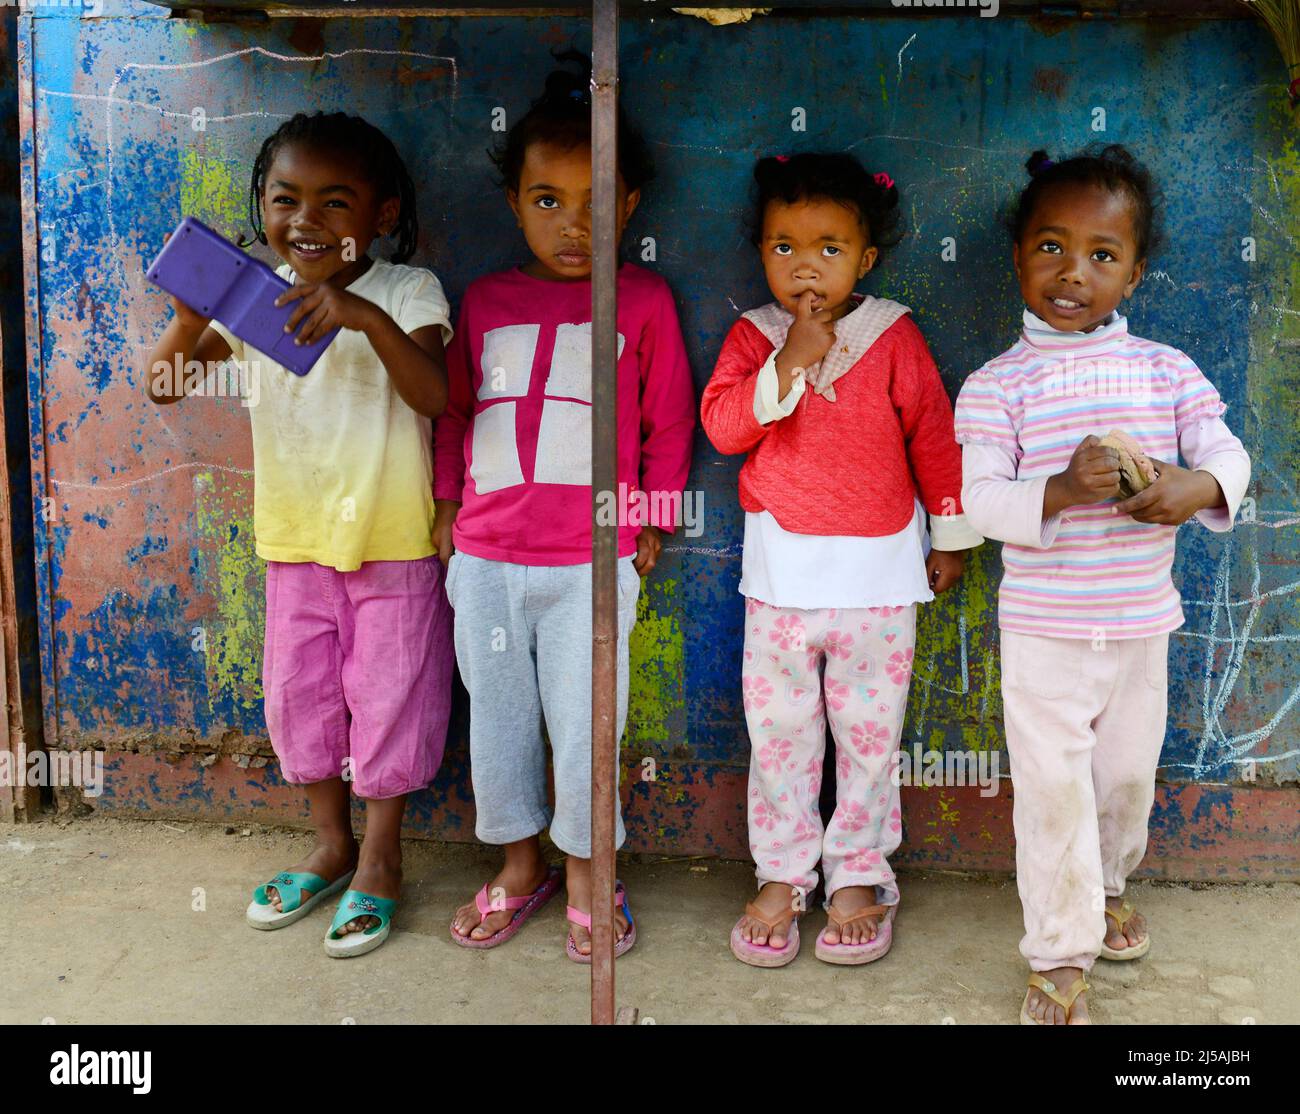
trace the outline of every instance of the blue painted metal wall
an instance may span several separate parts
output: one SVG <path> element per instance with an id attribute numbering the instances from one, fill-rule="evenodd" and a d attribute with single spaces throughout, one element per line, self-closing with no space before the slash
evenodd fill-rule
<path id="1" fill-rule="evenodd" d="M 741 223 L 752 161 L 762 153 L 847 148 L 900 183 L 910 234 L 863 288 L 910 304 L 954 395 L 965 375 L 1014 341 L 1021 309 L 1000 214 L 1023 180 L 1022 163 L 1035 146 L 1062 153 L 1096 139 L 1126 142 L 1153 165 L 1168 192 L 1168 244 L 1129 308 L 1133 331 L 1186 349 L 1217 385 L 1255 461 L 1255 518 L 1226 539 L 1186 526 L 1176 569 L 1189 620 L 1172 642 L 1168 780 L 1203 783 L 1298 782 L 1295 643 L 1300 471 L 1296 228 L 1300 211 L 1298 131 L 1280 96 L 1281 64 L 1268 37 L 1250 21 L 1051 23 L 1021 19 L 770 19 L 723 30 L 683 17 L 624 23 L 623 102 L 651 139 L 659 170 L 626 234 L 629 250 L 653 237 L 657 267 L 676 291 L 698 387 L 706 383 L 720 340 L 738 313 L 769 298 Z M 405 154 L 420 189 L 422 255 L 455 299 L 474 276 L 519 262 L 525 249 L 486 159 L 495 108 L 521 113 L 551 64 L 546 50 L 589 41 L 584 23 L 560 18 L 276 21 L 254 27 L 169 21 L 148 5 L 119 4 L 99 19 L 24 17 L 35 60 L 36 132 L 29 165 L 38 199 L 39 288 L 27 290 L 40 314 L 39 359 L 29 367 L 36 497 L 52 496 L 55 515 L 38 533 L 46 716 L 65 743 L 202 751 L 264 733 L 260 701 L 261 567 L 251 551 L 251 443 L 237 401 L 193 400 L 163 412 L 143 399 L 141 365 L 166 316 L 163 299 L 143 281 L 143 267 L 183 211 L 240 233 L 250 159 L 263 136 L 294 109 L 350 109 L 385 127 Z M 690 484 L 705 494 L 705 532 L 673 542 L 643 598 L 627 753 L 692 768 L 676 800 L 646 807 L 665 818 L 708 807 L 715 776 L 738 776 L 749 760 L 739 697 L 741 514 L 734 489 L 740 458 L 721 458 L 700 434 Z M 997 546 L 981 549 L 956 593 L 924 610 L 907 736 L 935 747 L 1001 748 L 996 619 Z M 427 809 L 467 795 L 462 737 Z M 676 821 L 664 819 L 646 842 L 670 848 Z M 941 260 L 943 238 L 955 238 L 957 261 Z M 806 110 L 806 131 L 792 131 L 794 109 Z"/>

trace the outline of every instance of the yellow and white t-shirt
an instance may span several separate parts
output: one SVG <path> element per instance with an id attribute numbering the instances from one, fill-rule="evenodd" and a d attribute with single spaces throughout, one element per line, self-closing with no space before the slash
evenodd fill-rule
<path id="1" fill-rule="evenodd" d="M 257 555 L 271 561 L 317 563 L 350 572 L 368 561 L 420 559 L 434 554 L 431 443 L 431 420 L 415 412 L 400 398 L 368 338 L 359 331 L 342 329 L 306 376 L 300 377 L 238 339 L 214 319 L 210 326 L 226 340 L 246 379 L 254 452 L 254 523 Z M 444 345 L 452 336 L 449 307 L 438 279 L 427 269 L 378 261 L 345 289 L 380 306 L 406 334 L 433 324 L 442 327 Z M 292 283 L 293 269 L 285 263 L 276 272 Z"/>

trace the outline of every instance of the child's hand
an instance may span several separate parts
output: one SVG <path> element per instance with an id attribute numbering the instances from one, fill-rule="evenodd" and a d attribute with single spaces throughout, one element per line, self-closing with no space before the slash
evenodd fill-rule
<path id="1" fill-rule="evenodd" d="M 660 530 L 652 525 L 644 525 L 637 536 L 637 550 L 634 559 L 634 567 L 640 576 L 645 577 L 654 569 L 662 548 L 662 536 Z"/>
<path id="2" fill-rule="evenodd" d="M 1158 473 L 1156 481 L 1141 492 L 1116 504 L 1114 509 L 1117 514 L 1129 514 L 1140 522 L 1178 526 L 1200 510 L 1224 505 L 1224 496 L 1217 480 L 1208 472 L 1190 470 L 1150 458 Z"/>
<path id="3" fill-rule="evenodd" d="M 926 562 L 927 581 L 934 595 L 940 595 L 957 583 L 964 571 L 966 550 L 956 551 L 945 551 L 931 550 Z"/>
<path id="4" fill-rule="evenodd" d="M 1100 438 L 1090 435 L 1082 440 L 1076 448 L 1065 471 L 1060 474 L 1069 502 L 1065 505 L 1087 505 L 1115 497 L 1118 493 L 1120 480 L 1119 456 L 1115 449 L 1100 445 Z"/>
<path id="5" fill-rule="evenodd" d="M 364 332 L 374 323 L 378 308 L 374 303 L 327 283 L 297 283 L 280 295 L 275 302 L 275 306 L 284 306 L 295 300 L 301 301 L 285 325 L 285 332 L 293 332 L 302 321 L 302 329 L 295 338 L 295 345 L 308 344 L 322 337 L 336 326 Z"/>
<path id="6" fill-rule="evenodd" d="M 808 368 L 823 359 L 835 341 L 834 323 L 829 307 L 813 312 L 812 303 L 814 296 L 811 290 L 805 290 L 798 299 L 795 318 L 788 331 L 785 343 L 778 357 L 781 364 L 796 367 Z"/>
<path id="7" fill-rule="evenodd" d="M 452 528 L 461 505 L 460 501 L 442 500 L 435 500 L 435 517 L 433 531 L 433 540 L 437 554 L 445 570 L 455 549 L 452 538 Z"/>

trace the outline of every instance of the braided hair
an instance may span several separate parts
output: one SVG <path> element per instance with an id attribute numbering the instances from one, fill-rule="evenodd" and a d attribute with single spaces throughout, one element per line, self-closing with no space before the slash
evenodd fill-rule
<path id="1" fill-rule="evenodd" d="M 360 117 L 340 112 L 328 113 L 318 112 L 312 114 L 296 113 L 263 142 L 254 162 L 249 186 L 249 219 L 254 236 L 240 246 L 267 242 L 262 222 L 261 201 L 266 176 L 278 152 L 286 146 L 299 145 L 350 159 L 375 189 L 380 200 L 395 198 L 399 201 L 399 214 L 395 229 L 396 247 L 392 255 L 393 263 L 405 263 L 414 253 L 417 245 L 418 229 L 414 187 L 410 174 L 392 142 L 383 132 Z"/>
<path id="2" fill-rule="evenodd" d="M 558 63 L 575 63 L 579 70 L 556 69 L 547 76 L 543 94 L 533 102 L 528 112 L 511 127 L 501 144 L 488 152 L 502 177 L 501 186 L 517 192 L 528 147 L 534 144 L 549 144 L 564 150 L 591 143 L 591 92 L 592 69 L 590 57 L 570 48 L 560 53 L 551 52 Z M 643 137 L 626 117 L 620 104 L 618 111 L 618 169 L 627 192 L 637 190 L 654 177 L 653 161 Z"/>
<path id="3" fill-rule="evenodd" d="M 1014 241 L 1019 241 L 1041 197 L 1055 186 L 1085 184 L 1126 196 L 1131 203 L 1138 258 L 1147 258 L 1160 244 L 1163 238 L 1160 219 L 1163 195 L 1148 169 L 1122 144 L 1101 146 L 1095 144 L 1061 161 L 1052 160 L 1044 150 L 1035 151 L 1024 165 L 1031 178 L 1019 196 L 1006 222 Z"/>

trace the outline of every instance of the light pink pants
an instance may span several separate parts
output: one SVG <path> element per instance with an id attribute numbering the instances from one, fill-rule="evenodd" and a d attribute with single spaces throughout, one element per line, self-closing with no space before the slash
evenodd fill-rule
<path id="1" fill-rule="evenodd" d="M 1105 936 L 1104 897 L 1122 895 L 1128 877 L 1145 853 L 1155 774 L 1166 728 L 1168 634 L 1136 639 L 1112 639 L 1095 646 L 1090 640 L 1041 637 L 1002 631 L 1001 642 L 1004 718 L 1014 792 L 1017 880 L 1026 930 L 1019 949 L 1035 972 L 1066 966 L 1091 969 Z"/>
<path id="2" fill-rule="evenodd" d="M 896 904 L 900 895 L 887 858 L 901 842 L 900 792 L 891 775 L 907 702 L 915 638 L 916 606 L 811 610 L 777 607 L 747 598 L 742 680 L 744 704 L 752 751 L 748 793 L 748 827 L 758 880 L 786 883 L 806 893 L 816 887 L 818 859 L 822 860 L 827 897 L 841 887 L 875 885 L 879 903 Z M 819 799 L 828 718 L 836 745 L 837 805 L 831 821 L 823 832 Z"/>

